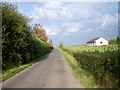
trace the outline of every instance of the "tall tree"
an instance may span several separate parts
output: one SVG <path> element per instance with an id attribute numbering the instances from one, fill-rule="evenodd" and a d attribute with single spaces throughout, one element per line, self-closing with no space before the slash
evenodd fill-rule
<path id="1" fill-rule="evenodd" d="M 117 44 L 120 44 L 120 36 L 117 36 L 116 39 Z"/>
<path id="2" fill-rule="evenodd" d="M 53 46 L 52 39 L 50 39 L 49 44 Z"/>
<path id="3" fill-rule="evenodd" d="M 33 34 L 37 36 L 37 37 L 43 41 L 47 42 L 48 41 L 48 37 L 44 28 L 38 24 L 35 24 L 33 31 Z"/>
<path id="4" fill-rule="evenodd" d="M 61 41 L 59 45 L 60 48 L 63 48 L 64 46 L 63 42 Z"/>
<path id="5" fill-rule="evenodd" d="M 111 45 L 115 45 L 119 44 L 120 46 L 120 37 L 118 36 L 117 35 L 116 39 L 113 39 L 109 40 L 109 44 Z"/>
<path id="6" fill-rule="evenodd" d="M 116 44 L 116 40 L 115 39 L 111 39 L 110 41 L 109 39 L 109 44 L 112 45 Z"/>
<path id="7" fill-rule="evenodd" d="M 28 24 L 28 22 L 27 18 L 23 16 L 18 12 L 17 8 L 18 7 L 8 3 L 3 3 L 2 6 L 2 49 L 3 53 L 2 51 L 3 68 L 5 69 L 5 67 L 18 66 L 25 62 L 27 62 L 29 59 L 29 53 L 28 53 L 26 48 L 28 45 L 27 41 L 25 40 L 26 38 L 26 33 L 29 33 L 25 30 L 28 29 L 27 22 Z M 23 60 L 24 58 L 24 62 Z"/>

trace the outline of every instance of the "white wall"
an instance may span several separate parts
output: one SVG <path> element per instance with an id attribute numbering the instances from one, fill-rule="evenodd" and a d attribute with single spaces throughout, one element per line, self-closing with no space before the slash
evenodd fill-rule
<path id="1" fill-rule="evenodd" d="M 105 39 L 101 37 L 100 38 L 96 40 L 96 45 L 100 46 L 103 45 L 109 45 L 108 41 Z M 102 43 L 101 44 L 101 42 L 102 42 Z"/>
<path id="2" fill-rule="evenodd" d="M 96 43 L 87 43 L 88 46 L 96 46 Z"/>

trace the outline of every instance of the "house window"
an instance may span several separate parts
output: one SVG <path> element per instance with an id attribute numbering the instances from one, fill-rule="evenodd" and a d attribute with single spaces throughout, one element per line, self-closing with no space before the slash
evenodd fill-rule
<path id="1" fill-rule="evenodd" d="M 102 42 L 99 43 L 102 44 Z"/>

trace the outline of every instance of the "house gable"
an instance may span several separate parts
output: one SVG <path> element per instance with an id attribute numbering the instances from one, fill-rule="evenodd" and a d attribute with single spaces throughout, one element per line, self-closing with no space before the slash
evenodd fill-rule
<path id="1" fill-rule="evenodd" d="M 96 45 L 108 45 L 108 41 L 102 37 L 100 37 L 100 38 L 96 40 Z"/>
<path id="2" fill-rule="evenodd" d="M 88 41 L 87 44 L 91 46 L 95 46 L 96 45 L 97 46 L 108 45 L 108 41 L 102 37 L 97 37 L 99 38 L 95 38 Z"/>

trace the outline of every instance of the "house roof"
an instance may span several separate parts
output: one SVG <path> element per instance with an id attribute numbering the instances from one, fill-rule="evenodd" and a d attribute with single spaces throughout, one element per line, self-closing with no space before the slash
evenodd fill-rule
<path id="1" fill-rule="evenodd" d="M 96 37 L 98 38 L 94 38 L 88 41 L 87 43 L 92 43 L 96 40 L 100 38 L 101 37 Z"/>

